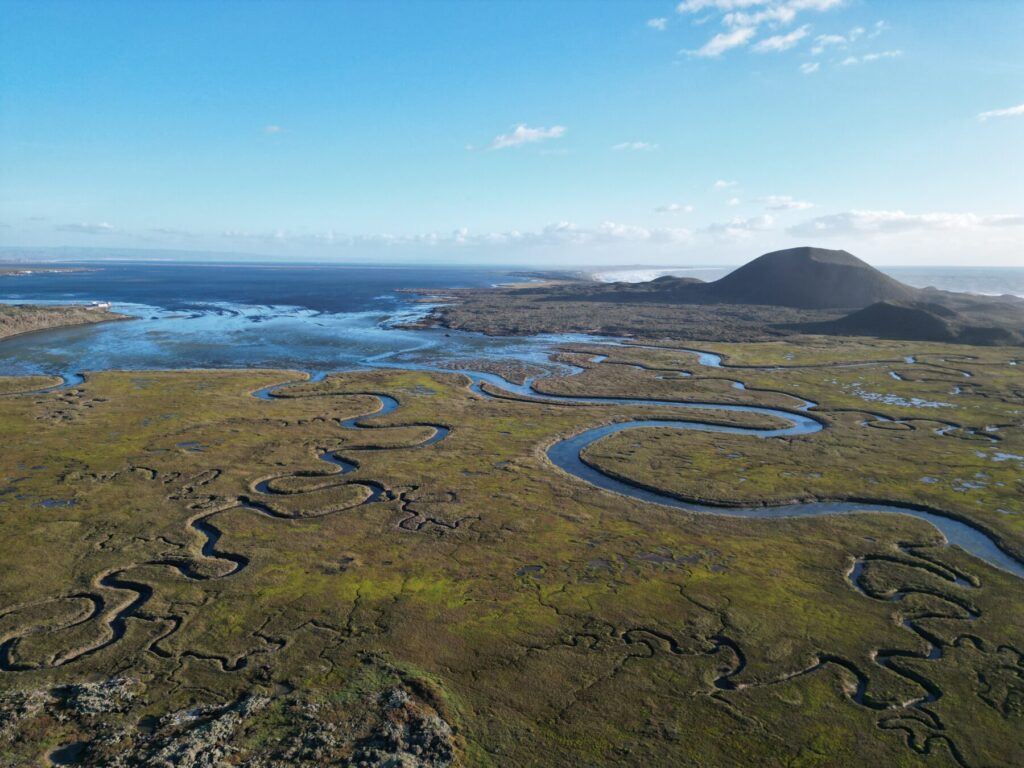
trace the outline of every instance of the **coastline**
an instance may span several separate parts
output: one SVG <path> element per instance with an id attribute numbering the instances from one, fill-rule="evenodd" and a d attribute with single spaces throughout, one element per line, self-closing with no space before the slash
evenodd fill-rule
<path id="1" fill-rule="evenodd" d="M 13 338 L 39 332 L 84 325 L 90 325 L 108 322 L 132 320 L 133 316 L 116 313 L 106 309 L 93 309 L 83 305 L 71 304 L 73 305 L 55 305 L 53 314 L 58 322 L 9 332 L 0 324 L 0 343 Z M 88 312 L 96 317 L 76 315 L 72 318 L 61 317 L 58 310 L 70 311 L 74 309 L 77 313 Z M 13 308 L 26 307 L 37 309 L 42 305 L 29 305 L 0 303 L 0 311 Z"/>

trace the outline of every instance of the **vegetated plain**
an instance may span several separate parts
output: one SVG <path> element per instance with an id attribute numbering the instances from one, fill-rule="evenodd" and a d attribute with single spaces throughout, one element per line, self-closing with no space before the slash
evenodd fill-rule
<path id="1" fill-rule="evenodd" d="M 20 334 L 61 327 L 89 324 L 117 320 L 128 319 L 126 316 L 111 312 L 107 308 L 78 305 L 23 305 L 0 304 L 0 339 Z"/>
<path id="2" fill-rule="evenodd" d="M 461 374 L 396 371 L 349 373 L 283 387 L 265 401 L 251 392 L 302 377 L 283 371 L 96 372 L 78 387 L 46 394 L 24 393 L 41 382 L 3 379 L 0 424 L 8 449 L 0 453 L 0 765 L 27 765 L 52 759 L 91 765 L 239 764 L 244 765 L 819 765 L 1012 766 L 1024 751 L 1024 604 L 1020 579 L 944 544 L 933 527 L 905 515 L 877 514 L 760 520 L 687 513 L 605 492 L 552 466 L 545 449 L 560 437 L 614 420 L 665 417 L 665 408 L 481 398 Z M 1024 397 L 1018 348 L 798 337 L 768 344 L 710 344 L 728 366 L 708 369 L 680 349 L 577 345 L 562 351 L 586 371 L 537 384 L 544 392 L 752 404 L 796 410 L 806 398 L 827 428 L 813 435 L 765 439 L 659 428 L 623 431 L 589 446 L 583 458 L 604 471 L 687 498 L 742 505 L 804 499 L 876 499 L 924 505 L 979 526 L 1011 553 L 1024 553 Z M 668 417 L 765 427 L 764 415 L 672 408 Z M 381 395 L 397 399 L 398 409 L 374 419 Z"/>

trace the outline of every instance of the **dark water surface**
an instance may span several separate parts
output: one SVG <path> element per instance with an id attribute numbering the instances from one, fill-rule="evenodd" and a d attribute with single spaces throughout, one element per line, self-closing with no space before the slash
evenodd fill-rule
<path id="1" fill-rule="evenodd" d="M 274 367 L 340 371 L 374 364 L 374 360 L 417 361 L 508 355 L 527 360 L 545 361 L 545 351 L 557 337 L 530 339 L 491 339 L 473 334 L 399 330 L 393 325 L 422 315 L 430 308 L 399 289 L 418 288 L 441 291 L 453 287 L 483 287 L 516 279 L 503 270 L 451 267 L 386 267 L 250 265 L 118 264 L 75 264 L 94 271 L 0 276 L 0 302 L 55 303 L 112 302 L 114 311 L 133 316 L 136 320 L 53 330 L 11 338 L 0 344 L 0 375 L 57 374 L 87 370 Z"/>
<path id="2" fill-rule="evenodd" d="M 155 306 L 170 310 L 202 310 L 213 304 L 270 305 L 292 306 L 325 313 L 353 312 L 394 307 L 400 298 L 392 292 L 402 288 L 486 287 L 495 283 L 518 280 L 506 271 L 478 268 L 440 267 L 375 267 L 369 266 L 257 264 L 205 265 L 173 263 L 104 263 L 76 263 L 67 267 L 91 271 L 0 276 L 0 300 L 44 300 L 64 302 L 101 301 Z M 39 265 L 49 269 L 55 265 Z"/>

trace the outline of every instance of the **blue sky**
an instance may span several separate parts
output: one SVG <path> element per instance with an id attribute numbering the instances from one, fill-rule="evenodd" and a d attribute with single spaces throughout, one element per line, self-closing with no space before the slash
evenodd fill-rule
<path id="1" fill-rule="evenodd" d="M 429 261 L 565 265 L 737 263 L 769 250 L 800 244 L 845 248 L 877 264 L 1024 264 L 1024 3 L 1006 1 L 692 0 L 672 2 L 265 2 L 0 0 L 0 245 L 134 247 L 248 252 L 298 259 Z"/>

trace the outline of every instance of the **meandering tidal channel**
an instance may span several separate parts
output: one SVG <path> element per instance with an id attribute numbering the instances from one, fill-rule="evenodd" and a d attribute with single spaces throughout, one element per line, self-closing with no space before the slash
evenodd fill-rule
<path id="1" fill-rule="evenodd" d="M 771 506 L 742 507 L 699 504 L 616 478 L 585 462 L 581 455 L 586 448 L 608 435 L 628 430 L 653 427 L 743 435 L 764 439 L 810 435 L 823 430 L 825 424 L 807 413 L 817 404 L 797 398 L 802 404 L 793 411 L 757 406 L 703 402 L 689 402 L 638 398 L 562 396 L 538 392 L 534 387 L 538 377 L 527 378 L 522 384 L 515 384 L 495 374 L 465 369 L 454 370 L 469 378 L 471 391 L 484 398 L 501 397 L 503 392 L 543 404 L 651 406 L 668 409 L 726 411 L 771 417 L 789 424 L 776 429 L 730 426 L 690 419 L 658 418 L 625 421 L 594 427 L 555 442 L 546 451 L 551 463 L 576 478 L 605 490 L 642 501 L 671 507 L 689 512 L 748 518 L 783 518 L 862 513 L 902 514 L 925 521 L 938 530 L 947 542 L 998 568 L 1024 579 L 1024 565 L 1001 549 L 993 539 L 980 529 L 936 511 L 905 505 L 852 501 L 820 501 Z M 391 413 L 399 406 L 393 398 L 380 395 L 382 406 L 375 414 L 342 422 L 342 428 L 359 428 L 359 423 Z M 450 373 L 453 369 L 413 363 L 392 363 L 379 358 L 369 363 L 370 367 L 411 369 Z M 679 349 L 697 355 L 698 363 L 706 367 L 722 367 L 721 357 L 708 352 Z M 276 390 L 298 382 L 290 382 L 257 391 L 254 396 L 270 400 Z M 445 428 L 436 428 L 435 435 L 423 445 L 437 442 L 446 436 Z M 585 369 L 574 366 L 562 365 L 568 375 L 578 374 Z M 323 380 L 325 372 L 313 372 L 304 382 Z M 594 355 L 590 363 L 599 365 L 606 356 Z M 321 458 L 338 465 L 338 461 L 325 453 Z"/>

